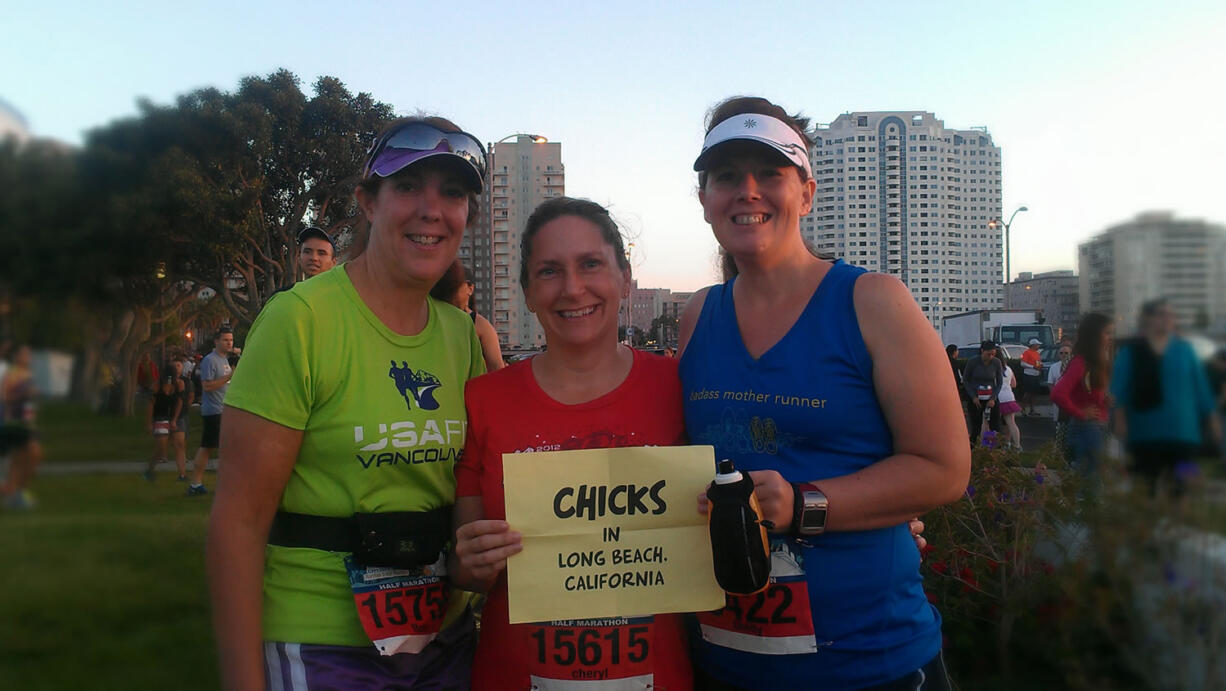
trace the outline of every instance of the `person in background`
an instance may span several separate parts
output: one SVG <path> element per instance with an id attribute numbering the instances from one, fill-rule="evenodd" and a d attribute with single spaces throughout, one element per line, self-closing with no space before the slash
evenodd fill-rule
<path id="1" fill-rule="evenodd" d="M 1001 387 L 997 400 L 1001 418 L 1007 434 L 1008 440 L 1005 445 L 1014 449 L 1020 453 L 1022 449 L 1019 429 L 1015 420 L 1016 415 L 1022 410 L 1016 399 L 1014 392 L 1014 387 L 1017 383 L 1017 378 L 1013 370 L 1002 363 L 1003 371 Z"/>
<path id="2" fill-rule="evenodd" d="M 1218 453 L 1222 458 L 1226 458 L 1226 434 L 1220 434 L 1226 427 L 1226 346 L 1216 351 L 1209 365 L 1209 376 L 1211 393 L 1217 401 L 1218 428 L 1220 433 Z"/>
<path id="3" fill-rule="evenodd" d="M 965 416 L 966 409 L 968 405 L 968 398 L 965 390 L 962 369 L 957 365 L 958 349 L 958 345 L 950 344 L 946 346 L 946 353 L 952 373 L 955 385 L 958 391 L 959 399 Z"/>
<path id="4" fill-rule="evenodd" d="M 15 350 L 12 361 L 0 385 L 0 418 L 0 454 L 8 453 L 9 459 L 8 477 L 0 490 L 0 498 L 5 508 L 13 510 L 27 510 L 36 507 L 36 501 L 28 488 L 43 458 L 43 450 L 35 427 L 36 415 L 36 390 L 31 369 L 32 352 L 29 346 L 23 345 Z"/>
<path id="5" fill-rule="evenodd" d="M 979 357 L 969 358 L 963 371 L 964 389 L 970 402 L 968 409 L 968 427 L 972 446 L 981 442 L 983 422 L 987 420 L 989 429 L 998 430 L 1000 423 L 999 409 L 997 401 L 1003 382 L 1004 373 L 1007 368 L 996 355 L 997 350 L 995 342 L 991 340 L 986 340 L 981 343 Z"/>
<path id="6" fill-rule="evenodd" d="M 298 266 L 303 274 L 304 278 L 309 279 L 336 266 L 336 247 L 333 238 L 321 229 L 313 226 L 308 226 L 299 232 L 296 239 L 299 245 Z"/>
<path id="7" fill-rule="evenodd" d="M 157 464 L 167 460 L 168 441 L 170 437 L 173 425 L 177 422 L 182 406 L 182 397 L 178 387 L 180 380 L 172 375 L 164 376 L 149 401 L 147 417 L 147 427 L 153 439 L 154 449 L 144 475 L 145 480 L 152 482 L 155 478 L 154 472 Z"/>
<path id="8" fill-rule="evenodd" d="M 1190 344 L 1176 334 L 1176 315 L 1168 301 L 1160 298 L 1145 303 L 1141 310 L 1139 335 L 1122 346 L 1116 358 L 1110 388 L 1116 403 L 1116 429 L 1127 444 L 1134 471 L 1147 482 L 1154 493 L 1161 492 L 1163 484 L 1172 483 L 1176 497 L 1184 491 L 1186 477 L 1195 472 L 1194 458 L 1202 442 L 1202 430 L 1207 428 L 1212 439 L 1217 442 L 1221 435 L 1218 420 L 1213 415 L 1214 401 L 1204 369 Z"/>
<path id="9" fill-rule="evenodd" d="M 476 313 L 472 306 L 475 283 L 468 278 L 467 271 L 463 264 L 457 258 L 430 292 L 431 296 L 440 301 L 452 304 L 466 313 L 472 320 L 478 337 L 481 343 L 487 372 L 495 371 L 505 366 L 501 353 L 500 343 L 495 329 L 486 318 Z"/>
<path id="10" fill-rule="evenodd" d="M 1072 357 L 1072 344 L 1061 344 L 1058 349 L 1058 360 L 1052 364 L 1048 371 L 1047 378 L 1048 391 L 1050 392 L 1062 377 Z M 1059 406 L 1053 405 L 1053 419 L 1055 426 L 1055 432 L 1054 441 L 1059 452 L 1067 458 L 1067 426 L 1069 417 Z"/>
<path id="11" fill-rule="evenodd" d="M 202 481 L 211 455 L 219 449 L 223 401 L 234 371 L 228 359 L 234 349 L 234 335 L 230 326 L 222 326 L 216 334 L 213 351 L 202 360 L 198 368 L 203 391 L 201 410 L 203 431 L 200 446 L 194 459 L 191 480 L 186 492 L 188 496 L 201 496 L 209 493 Z"/>
<path id="12" fill-rule="evenodd" d="M 1025 409 L 1025 414 L 1029 416 L 1037 415 L 1034 408 L 1034 400 L 1040 389 L 1040 379 L 1042 368 L 1040 351 L 1041 341 L 1035 337 L 1028 340 L 1028 347 L 1021 357 L 1021 365 L 1022 371 L 1020 391 L 1021 395 L 1021 407 Z"/>
<path id="13" fill-rule="evenodd" d="M 180 401 L 178 417 L 173 422 L 171 428 L 170 441 L 178 475 L 178 481 L 186 482 L 186 458 L 187 438 L 190 432 L 190 412 L 194 399 L 194 388 L 191 380 L 184 372 L 185 355 L 171 361 L 170 370 L 174 378 L 176 392 Z"/>
<path id="14" fill-rule="evenodd" d="M 1083 475 L 1089 487 L 1089 494 L 1096 494 L 1101 481 L 1099 467 L 1105 440 L 1105 430 L 1109 409 L 1107 400 L 1114 340 L 1114 325 L 1108 317 L 1097 312 L 1084 315 L 1080 323 L 1071 361 L 1050 395 L 1052 402 L 1069 417 L 1067 440 L 1070 465 Z"/>
<path id="15" fill-rule="evenodd" d="M 142 396 L 147 397 L 151 396 L 158 385 L 160 373 L 157 366 L 149 352 L 145 352 L 138 363 L 136 370 L 136 381 L 138 388 L 138 393 Z"/>

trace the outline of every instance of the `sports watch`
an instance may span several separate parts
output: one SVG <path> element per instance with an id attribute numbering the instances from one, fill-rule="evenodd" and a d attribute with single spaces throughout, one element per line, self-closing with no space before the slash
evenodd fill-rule
<path id="1" fill-rule="evenodd" d="M 793 519 L 791 532 L 794 537 L 808 537 L 818 535 L 825 531 L 827 520 L 828 499 L 822 491 L 814 485 L 809 483 L 792 483 L 794 494 Z"/>

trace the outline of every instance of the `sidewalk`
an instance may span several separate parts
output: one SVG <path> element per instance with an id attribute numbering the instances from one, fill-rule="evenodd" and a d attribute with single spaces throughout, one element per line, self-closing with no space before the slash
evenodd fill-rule
<path id="1" fill-rule="evenodd" d="M 144 472 L 148 461 L 139 461 L 129 461 L 45 462 L 40 465 L 37 472 L 40 475 L 106 474 L 140 474 Z M 207 469 L 208 472 L 216 472 L 218 459 L 210 459 Z M 173 472 L 174 462 L 159 463 L 156 469 L 161 470 L 168 468 Z M 192 465 L 192 461 L 189 457 L 188 462 L 189 471 Z"/>

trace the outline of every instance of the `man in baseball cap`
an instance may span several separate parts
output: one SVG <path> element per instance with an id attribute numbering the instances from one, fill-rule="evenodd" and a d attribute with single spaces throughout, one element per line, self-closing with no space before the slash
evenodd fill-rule
<path id="1" fill-rule="evenodd" d="M 332 237 L 320 228 L 313 226 L 308 226 L 300 231 L 297 236 L 297 242 L 299 246 L 298 259 L 298 265 L 307 279 L 334 267 L 336 263 L 336 247 Z"/>

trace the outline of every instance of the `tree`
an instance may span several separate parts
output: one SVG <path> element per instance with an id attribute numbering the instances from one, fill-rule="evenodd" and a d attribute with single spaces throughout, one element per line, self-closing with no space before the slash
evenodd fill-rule
<path id="1" fill-rule="evenodd" d="M 653 319 L 651 325 L 651 332 L 656 335 L 659 341 L 662 346 L 667 346 L 675 343 L 677 339 L 677 317 L 666 314 L 663 314 Z"/>
<path id="2" fill-rule="evenodd" d="M 141 353 L 179 335 L 181 324 L 215 325 L 218 315 L 212 300 L 221 301 L 235 327 L 249 325 L 270 295 L 293 276 L 296 230 L 308 219 L 337 236 L 352 233 L 363 221 L 351 197 L 366 146 L 392 115 L 391 108 L 366 94 L 351 95 L 340 81 L 327 76 L 315 81 L 313 97 L 304 96 L 293 73 L 282 70 L 265 77 L 245 78 L 233 94 L 209 88 L 192 92 L 163 107 L 141 100 L 137 114 L 91 131 L 79 152 L 57 144 L 0 142 L 0 238 L 8 240 L 9 253 L 0 258 L 0 335 L 8 322 L 6 308 L 25 299 L 40 310 L 53 305 L 74 313 L 86 345 L 74 392 L 80 400 L 91 400 L 104 362 L 108 362 L 121 381 L 125 409 L 130 409 L 134 366 Z"/>
<path id="3" fill-rule="evenodd" d="M 166 256 L 169 273 L 215 291 L 238 322 L 250 324 L 268 297 L 291 277 L 294 269 L 294 235 L 308 217 L 336 236 L 351 232 L 362 219 L 351 199 L 366 146 L 392 114 L 390 106 L 375 101 L 367 94 L 351 95 L 337 79 L 322 76 L 315 84 L 315 95 L 308 100 L 299 89 L 297 77 L 283 69 L 267 77 L 247 77 L 233 94 L 205 88 L 180 97 L 174 106 L 158 107 L 144 101 L 139 117 L 92 133 L 86 148 L 110 169 L 106 179 L 125 188 L 105 190 L 110 199 L 120 195 L 141 211 L 140 218 L 148 224 L 138 232 L 159 239 L 158 250 Z"/>

